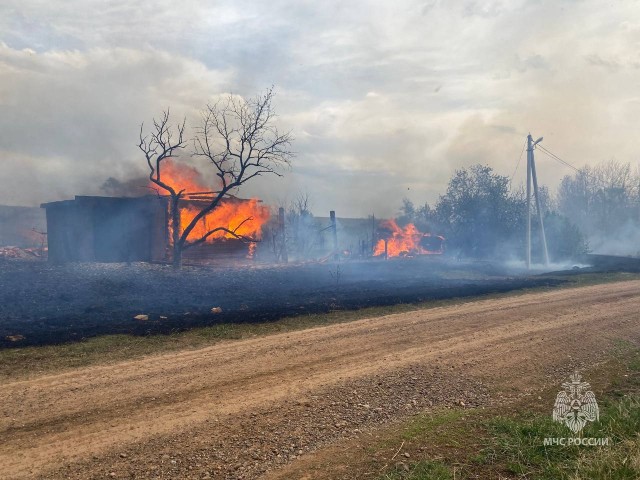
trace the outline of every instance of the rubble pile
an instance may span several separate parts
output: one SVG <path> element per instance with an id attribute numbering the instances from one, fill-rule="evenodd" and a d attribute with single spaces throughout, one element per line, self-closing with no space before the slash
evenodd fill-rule
<path id="1" fill-rule="evenodd" d="M 7 246 L 3 247 L 0 247 L 0 258 L 9 259 L 41 259 L 46 258 L 46 249 L 38 248 L 25 248 L 14 246 Z"/>

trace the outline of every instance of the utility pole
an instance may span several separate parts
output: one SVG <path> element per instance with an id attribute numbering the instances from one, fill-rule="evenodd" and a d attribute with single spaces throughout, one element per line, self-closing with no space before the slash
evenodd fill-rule
<path id="1" fill-rule="evenodd" d="M 534 149 L 535 145 L 542 141 L 544 137 L 541 137 L 534 142 L 530 133 L 527 138 L 527 228 L 526 266 L 529 270 L 531 262 L 531 185 L 533 179 L 533 186 L 535 198 L 537 214 L 540 227 L 541 241 L 543 250 L 545 265 L 549 265 L 549 257 L 540 202 L 536 170 L 534 156 Z"/>
<path id="2" fill-rule="evenodd" d="M 531 134 L 529 134 L 527 138 L 527 181 L 526 186 L 527 208 L 526 242 L 526 265 L 527 269 L 530 269 L 531 263 L 531 161 L 533 149 L 533 143 Z"/>
<path id="3" fill-rule="evenodd" d="M 540 202 L 538 186 L 534 155 L 533 150 L 531 153 L 531 163 L 532 175 L 534 191 L 536 206 L 540 228 L 541 242 L 542 242 L 545 266 L 549 266 L 549 258 L 544 225 Z"/>
<path id="4" fill-rule="evenodd" d="M 331 227 L 333 242 L 334 258 L 337 262 L 339 259 L 338 245 L 337 232 L 337 225 L 335 211 L 330 211 L 330 215 Z"/>

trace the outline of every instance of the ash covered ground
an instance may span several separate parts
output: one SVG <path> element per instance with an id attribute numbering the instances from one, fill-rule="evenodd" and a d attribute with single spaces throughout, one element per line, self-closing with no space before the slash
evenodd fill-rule
<path id="1" fill-rule="evenodd" d="M 561 280 L 539 276 L 525 276 L 524 272 L 485 263 L 462 263 L 439 257 L 362 261 L 327 264 L 222 266 L 185 267 L 176 273 L 170 266 L 144 263 L 122 264 L 103 264 L 91 263 L 55 265 L 40 261 L 10 260 L 0 261 L 0 347 L 56 343 L 78 340 L 96 335 L 114 333 L 144 334 L 173 332 L 194 327 L 226 322 L 250 322 L 271 321 L 286 316 L 441 299 L 507 291 L 527 287 L 558 284 Z M 135 320 L 135 315 L 148 315 L 148 320 Z M 221 313 L 211 313 L 214 307 L 221 309 Z"/>

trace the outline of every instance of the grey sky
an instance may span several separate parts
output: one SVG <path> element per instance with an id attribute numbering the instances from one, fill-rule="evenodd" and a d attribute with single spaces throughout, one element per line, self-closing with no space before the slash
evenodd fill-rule
<path id="1" fill-rule="evenodd" d="M 259 195 L 272 203 L 284 199 L 285 192 L 308 191 L 318 215 L 335 208 L 340 215 L 393 215 L 406 195 L 417 202 L 436 199 L 457 167 L 486 162 L 506 176 L 512 173 L 528 131 L 545 137 L 545 146 L 577 166 L 613 158 L 638 164 L 634 140 L 640 115 L 640 2 L 627 0 L 613 2 L 556 0 L 520 1 L 269 1 L 66 1 L 4 0 L 0 9 L 0 158 L 4 187 L 0 192 L 0 203 L 31 205 L 81 194 L 100 194 L 100 186 L 111 176 L 123 181 L 143 175 L 145 163 L 135 147 L 139 124 L 168 107 L 193 119 L 203 105 L 228 91 L 249 96 L 276 85 L 275 103 L 281 127 L 293 130 L 297 155 L 292 171 L 282 179 L 258 179 L 244 195 Z M 567 170 L 539 155 L 540 181 L 554 187 Z"/>

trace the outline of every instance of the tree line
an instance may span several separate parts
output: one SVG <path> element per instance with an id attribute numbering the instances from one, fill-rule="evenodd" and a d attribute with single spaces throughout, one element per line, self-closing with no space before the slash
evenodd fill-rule
<path id="1" fill-rule="evenodd" d="M 575 259 L 592 250 L 616 254 L 638 254 L 637 241 L 640 237 L 640 172 L 632 170 L 632 165 L 609 160 L 594 167 L 587 166 L 563 178 L 554 196 L 546 187 L 541 188 L 541 205 L 551 260 L 556 261 Z M 526 217 L 527 213 L 526 195 L 523 187 L 513 188 L 509 178 L 498 174 L 489 166 L 474 165 L 456 171 L 450 180 L 446 190 L 432 206 L 428 203 L 417 206 L 407 199 L 403 202 L 399 223 L 414 223 L 419 229 L 445 235 L 449 251 L 462 257 L 481 258 L 521 259 L 525 248 Z M 534 216 L 532 222 L 533 261 L 542 262 L 542 251 L 537 230 L 539 226 Z"/>

